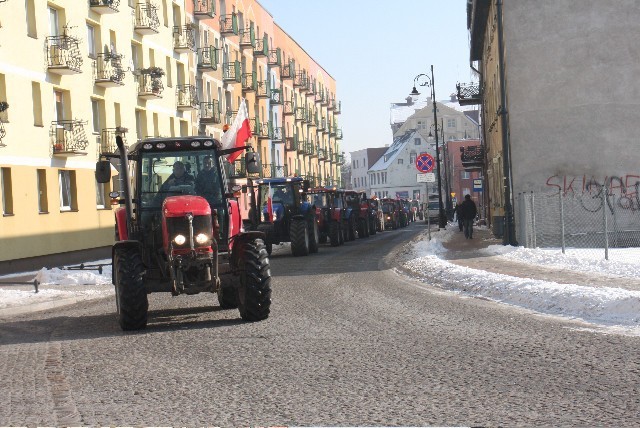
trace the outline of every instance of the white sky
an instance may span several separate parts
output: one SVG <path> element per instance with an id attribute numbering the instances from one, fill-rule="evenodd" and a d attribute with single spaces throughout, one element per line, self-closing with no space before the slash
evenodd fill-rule
<path id="1" fill-rule="evenodd" d="M 404 266 L 412 271 L 412 277 L 422 282 L 427 286 L 432 286 L 435 278 L 439 290 L 456 294 L 462 297 L 480 297 L 534 311 L 541 314 L 563 317 L 588 322 L 591 328 L 610 333 L 640 335 L 640 292 L 617 288 L 615 279 L 640 279 L 640 265 L 636 262 L 640 257 L 640 248 L 611 250 L 611 261 L 603 260 L 603 253 L 590 250 L 572 250 L 563 255 L 559 249 L 532 249 L 494 245 L 482 250 L 486 255 L 495 256 L 501 259 L 583 273 L 591 272 L 595 275 L 607 275 L 612 278 L 610 287 L 593 287 L 576 284 L 565 284 L 521 278 L 466 268 L 447 262 L 443 257 L 446 251 L 442 244 L 452 237 L 457 228 L 453 227 L 439 232 L 432 232 L 432 240 L 428 241 L 426 236 L 415 244 Z M 113 295 L 110 266 L 106 266 L 101 275 L 96 271 L 83 271 L 54 269 L 37 272 L 41 282 L 39 294 L 34 293 L 32 286 L 13 286 L 0 288 L 0 316 L 3 309 L 69 298 L 84 300 Z M 109 263 L 109 260 L 85 263 Z M 5 282 L 10 276 L 0 277 Z"/>

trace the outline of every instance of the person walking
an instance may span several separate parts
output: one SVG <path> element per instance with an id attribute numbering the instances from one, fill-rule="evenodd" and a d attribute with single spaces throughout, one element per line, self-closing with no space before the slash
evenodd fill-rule
<path id="1" fill-rule="evenodd" d="M 463 231 L 463 221 L 461 211 L 460 209 L 461 205 L 462 204 L 456 203 L 456 205 L 454 209 L 457 222 L 459 227 L 459 231 Z"/>
<path id="2" fill-rule="evenodd" d="M 475 203 L 472 199 L 471 201 L 471 197 L 468 193 L 465 198 L 460 207 L 460 211 L 463 222 L 464 232 L 465 238 L 472 239 L 473 231 L 473 222 L 477 214 L 477 208 Z"/>

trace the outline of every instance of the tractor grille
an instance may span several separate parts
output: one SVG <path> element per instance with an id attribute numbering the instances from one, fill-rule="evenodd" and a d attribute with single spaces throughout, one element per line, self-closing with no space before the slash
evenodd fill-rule
<path id="1" fill-rule="evenodd" d="M 202 216 L 193 216 L 193 228 L 194 236 L 190 237 L 189 223 L 186 217 L 175 217 L 166 219 L 167 225 L 168 236 L 170 240 L 173 240 L 176 235 L 180 234 L 185 236 L 187 241 L 182 245 L 178 245 L 173 241 L 173 246 L 177 249 L 190 248 L 192 239 L 199 234 L 203 233 L 210 237 L 212 232 L 212 223 L 211 216 L 207 215 Z M 196 242 L 195 247 L 199 246 Z M 208 246 L 206 243 L 204 246 Z"/>

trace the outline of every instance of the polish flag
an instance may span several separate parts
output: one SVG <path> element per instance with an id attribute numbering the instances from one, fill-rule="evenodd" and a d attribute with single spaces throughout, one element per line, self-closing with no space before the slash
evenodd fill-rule
<path id="1" fill-rule="evenodd" d="M 237 114 L 232 124 L 227 131 L 223 135 L 221 139 L 222 147 L 224 149 L 229 149 L 235 147 L 243 147 L 247 141 L 252 135 L 245 99 L 242 98 Z M 239 150 L 230 154 L 229 154 L 227 159 L 231 163 L 235 161 L 237 157 L 239 157 L 243 150 Z"/>
<path id="2" fill-rule="evenodd" d="M 267 207 L 268 219 L 271 223 L 273 220 L 273 200 L 272 202 L 273 194 L 272 189 L 270 183 L 269 185 L 269 189 L 267 201 Z"/>

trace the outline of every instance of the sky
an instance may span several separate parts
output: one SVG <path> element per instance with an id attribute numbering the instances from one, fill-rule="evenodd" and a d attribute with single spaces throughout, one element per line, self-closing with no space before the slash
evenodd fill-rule
<path id="1" fill-rule="evenodd" d="M 428 239 L 426 232 L 413 244 L 403 262 L 403 266 L 416 285 L 466 298 L 473 297 L 487 299 L 498 303 L 532 311 L 543 316 L 551 316 L 574 320 L 584 321 L 582 329 L 604 333 L 640 336 L 640 292 L 616 287 L 616 283 L 625 279 L 640 280 L 640 265 L 636 262 L 640 256 L 640 248 L 616 248 L 610 260 L 603 260 L 603 254 L 589 250 L 572 250 L 563 255 L 559 248 L 529 248 L 497 245 L 492 245 L 480 250 L 484 255 L 495 258 L 497 263 L 511 261 L 569 272 L 588 273 L 618 277 L 618 281 L 611 281 L 611 287 L 592 287 L 579 284 L 563 284 L 488 272 L 460 266 L 447 261 L 444 244 L 456 233 L 456 227 L 451 227 L 431 234 L 433 239 Z M 103 272 L 53 269 L 44 269 L 31 273 L 40 280 L 39 292 L 35 293 L 32 286 L 0 286 L 0 316 L 28 312 L 32 308 L 45 309 L 47 302 L 56 303 L 63 301 L 68 303 L 105 297 L 114 298 L 114 288 L 111 284 L 111 266 L 105 266 Z M 290 253 L 289 244 L 274 247 L 274 255 Z M 109 259 L 84 264 L 110 263 Z M 0 277 L 0 282 L 11 280 L 11 276 Z"/>
<path id="2" fill-rule="evenodd" d="M 469 65 L 469 38 L 466 26 L 466 0 L 398 0 L 391 2 L 364 0 L 258 0 L 280 26 L 318 63 L 337 81 L 336 97 L 342 104 L 342 112 L 338 119 L 338 125 L 343 131 L 342 150 L 346 153 L 370 147 L 382 147 L 391 143 L 392 135 L 390 127 L 390 103 L 403 102 L 412 89 L 415 77 L 421 74 L 430 74 L 430 65 L 434 66 L 435 93 L 437 100 L 445 100 L 456 91 L 456 83 L 467 83 L 473 81 Z M 429 93 L 430 89 L 426 87 L 417 87 L 421 94 Z"/>

